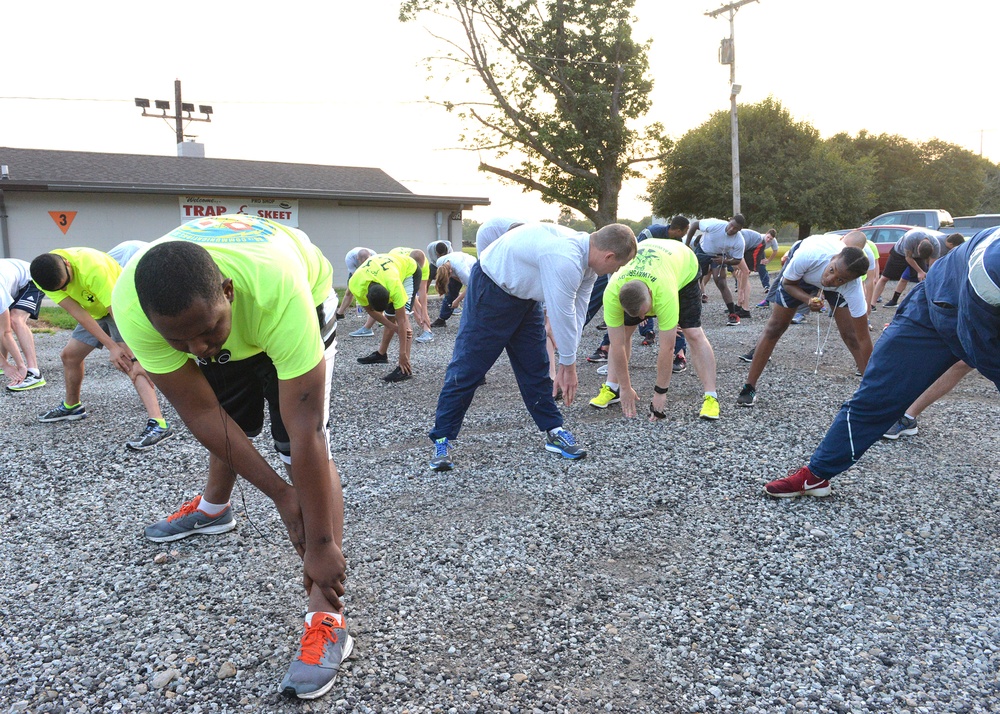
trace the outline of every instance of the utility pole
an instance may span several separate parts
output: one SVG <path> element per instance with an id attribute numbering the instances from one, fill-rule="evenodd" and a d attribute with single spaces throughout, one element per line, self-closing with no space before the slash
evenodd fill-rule
<path id="1" fill-rule="evenodd" d="M 735 13 L 741 6 L 759 0 L 737 0 L 712 11 L 706 12 L 705 15 L 714 18 L 724 13 L 728 12 L 730 27 L 730 37 L 721 41 L 719 56 L 720 63 L 730 65 L 731 132 L 732 157 L 733 209 L 734 214 L 741 213 L 738 121 L 737 106 L 737 96 L 741 89 L 741 85 L 736 84 L 736 72 L 734 26 Z"/>
<path id="2" fill-rule="evenodd" d="M 195 117 L 190 114 L 195 111 L 194 104 L 182 103 L 181 80 L 176 79 L 174 83 L 174 112 L 173 117 L 176 142 L 179 146 L 184 143 L 184 123 L 194 121 L 211 122 L 211 116 L 213 112 L 213 107 L 209 105 L 199 105 L 198 110 L 205 117 Z M 135 105 L 143 110 L 142 116 L 154 118 L 169 119 L 167 112 L 170 108 L 170 102 L 165 100 L 155 100 L 155 108 L 161 111 L 159 115 L 146 112 L 150 105 L 150 100 L 145 98 L 135 98 Z"/>

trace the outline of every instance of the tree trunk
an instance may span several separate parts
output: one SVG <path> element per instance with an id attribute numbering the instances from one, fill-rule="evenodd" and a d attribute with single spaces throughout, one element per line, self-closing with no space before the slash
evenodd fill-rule
<path id="1" fill-rule="evenodd" d="M 811 235 L 812 234 L 811 227 L 811 223 L 801 223 L 800 221 L 799 226 L 798 239 L 801 240 Z"/>

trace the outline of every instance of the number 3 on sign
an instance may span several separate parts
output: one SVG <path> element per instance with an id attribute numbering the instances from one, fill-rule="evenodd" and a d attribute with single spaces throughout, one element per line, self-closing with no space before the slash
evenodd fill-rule
<path id="1" fill-rule="evenodd" d="M 48 211 L 49 214 L 64 235 L 65 235 L 72 224 L 77 214 L 77 211 Z"/>

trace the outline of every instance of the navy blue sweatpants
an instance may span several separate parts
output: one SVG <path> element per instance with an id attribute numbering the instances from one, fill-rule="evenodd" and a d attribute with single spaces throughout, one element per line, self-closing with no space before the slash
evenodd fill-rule
<path id="1" fill-rule="evenodd" d="M 462 286 L 462 282 L 456 278 L 452 277 L 449 280 L 446 292 L 442 300 L 439 315 L 440 319 L 447 320 L 454 314 L 453 303 L 460 293 Z"/>
<path id="2" fill-rule="evenodd" d="M 844 403 L 830 428 L 809 462 L 809 470 L 818 477 L 828 479 L 848 469 L 902 416 L 913 401 L 960 359 L 951 348 L 958 343 L 955 333 L 944 334 L 933 326 L 930 311 L 943 309 L 936 306 L 929 306 L 922 283 L 912 289 L 875 345 L 860 386 L 850 400 Z"/>
<path id="3" fill-rule="evenodd" d="M 463 316 L 456 338 L 452 359 L 447 368 L 443 387 L 437 403 L 434 428 L 429 435 L 432 441 L 445 436 L 450 440 L 457 438 L 465 416 L 480 382 L 502 353 L 506 349 L 524 403 L 539 429 L 546 431 L 562 426 L 563 419 L 552 395 L 543 313 L 538 302 L 515 297 L 507 293 L 483 272 L 478 261 L 471 272 Z"/>

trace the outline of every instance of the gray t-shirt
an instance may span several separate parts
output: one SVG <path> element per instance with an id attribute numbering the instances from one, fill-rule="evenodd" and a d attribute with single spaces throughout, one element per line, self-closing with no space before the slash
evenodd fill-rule
<path id="1" fill-rule="evenodd" d="M 933 252 L 929 259 L 937 259 L 942 255 L 941 246 L 936 240 L 936 236 L 944 236 L 940 232 L 924 228 L 914 228 L 907 232 L 897 241 L 892 250 L 905 257 L 908 253 L 913 257 L 913 253 L 923 240 L 930 240 L 933 248 Z"/>

